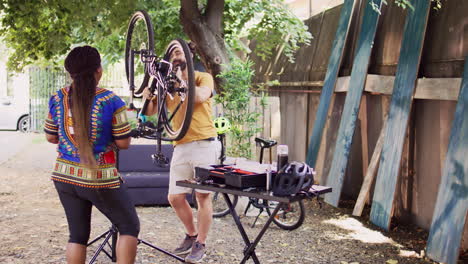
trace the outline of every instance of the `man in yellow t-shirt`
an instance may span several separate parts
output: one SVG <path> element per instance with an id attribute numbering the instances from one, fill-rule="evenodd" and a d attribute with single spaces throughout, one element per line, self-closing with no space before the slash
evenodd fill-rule
<path id="1" fill-rule="evenodd" d="M 199 190 L 195 192 L 198 204 L 198 226 L 195 226 L 192 210 L 186 198 L 186 193 L 191 193 L 191 189 L 175 186 L 176 181 L 194 179 L 194 168 L 198 166 L 216 164 L 220 150 L 220 144 L 216 139 L 217 135 L 212 118 L 212 97 L 214 86 L 213 77 L 208 73 L 195 71 L 195 103 L 190 126 L 185 136 L 181 140 L 176 141 L 170 167 L 170 178 L 168 200 L 186 229 L 186 234 L 181 244 L 174 250 L 175 254 L 181 255 L 190 253 L 184 260 L 189 263 L 198 263 L 205 255 L 205 243 L 212 220 L 212 204 L 210 192 Z M 174 68 L 179 68 L 178 76 L 187 81 L 187 74 L 185 57 L 183 51 L 178 42 L 171 42 L 168 46 L 172 49 L 170 60 Z M 156 113 L 157 109 L 155 97 L 151 95 L 149 89 L 144 89 L 143 98 L 150 100 L 146 113 L 148 116 Z M 172 126 L 176 128 L 180 127 L 183 117 L 176 115 L 172 121 Z M 166 103 L 170 111 L 178 104 L 177 100 L 167 99 Z"/>

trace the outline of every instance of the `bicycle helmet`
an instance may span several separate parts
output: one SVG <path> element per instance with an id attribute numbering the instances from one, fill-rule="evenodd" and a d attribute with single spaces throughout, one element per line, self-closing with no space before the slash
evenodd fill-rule
<path id="1" fill-rule="evenodd" d="M 285 165 L 277 174 L 275 178 L 273 183 L 272 190 L 274 195 L 283 196 L 293 195 L 303 190 L 305 191 L 309 190 L 312 185 L 314 181 L 314 176 L 315 172 L 306 163 L 292 162 Z"/>
<path id="2" fill-rule="evenodd" d="M 218 135 L 224 134 L 229 131 L 230 131 L 231 127 L 231 125 L 228 119 L 224 117 L 219 117 L 214 120 L 214 124 Z"/>

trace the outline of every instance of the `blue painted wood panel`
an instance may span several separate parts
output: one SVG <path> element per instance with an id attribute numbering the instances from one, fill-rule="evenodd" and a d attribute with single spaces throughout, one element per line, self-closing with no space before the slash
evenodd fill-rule
<path id="1" fill-rule="evenodd" d="M 415 8 L 414 11 L 409 9 L 405 24 L 402 43 L 391 102 L 385 132 L 384 143 L 373 198 L 370 218 L 372 223 L 386 230 L 389 229 L 390 222 L 397 180 L 400 169 L 401 157 L 408 121 L 412 100 L 412 96 L 415 88 L 419 67 L 422 49 L 430 6 L 430 0 L 416 0 L 411 2 Z"/>
<path id="2" fill-rule="evenodd" d="M 463 80 L 458 99 L 454 120 L 452 125 L 448 148 L 440 186 L 438 192 L 437 200 L 431 226 L 427 248 L 427 253 L 430 258 L 437 261 L 451 264 L 457 263 L 460 245 L 463 233 L 468 207 L 468 56 L 465 62 Z"/>
<path id="3" fill-rule="evenodd" d="M 347 37 L 351 20 L 351 16 L 355 6 L 355 0 L 345 0 L 343 7 L 342 7 L 338 26 L 333 44 L 332 50 L 322 90 L 314 124 L 307 153 L 306 162 L 310 167 L 315 167 L 316 162 L 319 150 L 324 127 L 327 119 L 328 110 L 335 86 L 342 59 L 343 52 Z"/>
<path id="4" fill-rule="evenodd" d="M 361 100 L 362 92 L 364 88 L 367 74 L 368 66 L 380 15 L 373 8 L 369 3 L 372 1 L 380 8 L 382 0 L 366 0 L 367 3 L 365 9 L 360 32 L 357 43 L 356 55 L 353 63 L 349 86 L 341 119 L 331 166 L 326 185 L 333 188 L 333 192 L 325 195 L 325 201 L 334 206 L 338 206 L 350 151 Z"/>

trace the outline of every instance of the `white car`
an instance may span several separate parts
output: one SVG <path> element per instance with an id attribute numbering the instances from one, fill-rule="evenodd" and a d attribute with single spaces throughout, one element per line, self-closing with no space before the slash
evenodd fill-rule
<path id="1" fill-rule="evenodd" d="M 23 105 L 19 105 L 10 97 L 2 97 L 0 100 L 0 130 L 18 130 L 22 132 L 27 132 L 30 128 L 30 123 L 29 112 L 28 108 Z"/>

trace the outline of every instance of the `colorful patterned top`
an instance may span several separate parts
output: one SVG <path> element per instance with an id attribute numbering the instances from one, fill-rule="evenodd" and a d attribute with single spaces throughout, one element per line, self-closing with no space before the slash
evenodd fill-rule
<path id="1" fill-rule="evenodd" d="M 76 142 L 74 138 L 70 105 L 69 86 L 58 91 L 52 95 L 49 101 L 49 112 L 45 122 L 44 131 L 49 134 L 57 135 L 59 140 L 57 149 L 58 153 L 57 160 L 52 173 L 52 180 L 59 181 L 90 188 L 116 188 L 120 186 L 120 176 L 116 166 L 116 161 L 117 147 L 114 142 L 115 139 L 122 139 L 130 137 L 130 126 L 127 119 L 126 112 L 126 106 L 122 99 L 109 90 L 98 88 L 96 94 L 91 113 L 90 140 L 93 144 L 93 150 L 98 166 L 98 170 L 92 170 L 85 167 L 81 164 Z"/>

